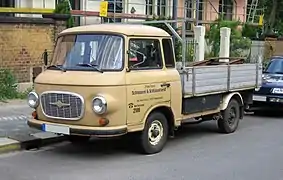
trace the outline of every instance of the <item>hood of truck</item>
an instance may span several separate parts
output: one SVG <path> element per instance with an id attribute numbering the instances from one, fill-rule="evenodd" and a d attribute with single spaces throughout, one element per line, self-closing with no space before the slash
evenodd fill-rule
<path id="1" fill-rule="evenodd" d="M 66 72 L 47 70 L 39 75 L 36 79 L 34 85 L 34 90 L 38 95 L 40 100 L 37 109 L 38 119 L 49 122 L 64 124 L 87 126 L 91 126 L 94 127 L 99 126 L 99 119 L 103 117 L 108 118 L 110 122 L 108 126 L 118 126 L 126 124 L 126 90 L 124 73 L 120 72 L 106 72 L 102 73 L 98 72 L 78 72 L 72 71 Z M 104 115 L 99 115 L 93 112 L 92 107 L 92 102 L 94 97 L 99 95 L 102 96 L 107 100 L 107 111 Z M 68 119 L 68 115 L 77 112 L 75 111 L 82 112 L 78 119 L 74 120 Z M 55 103 L 59 103 L 69 104 L 68 107 L 57 107 Z M 52 113 L 52 116 L 48 116 L 47 112 Z M 71 100 L 75 98 L 81 100 Z"/>
<path id="2" fill-rule="evenodd" d="M 106 86 L 121 85 L 125 85 L 125 73 L 121 72 L 122 71 L 117 72 L 111 71 L 113 72 L 103 72 L 103 73 L 95 71 L 68 71 L 64 72 L 59 70 L 46 70 L 40 74 L 36 77 L 35 82 L 36 84 L 55 85 L 77 86 Z"/>

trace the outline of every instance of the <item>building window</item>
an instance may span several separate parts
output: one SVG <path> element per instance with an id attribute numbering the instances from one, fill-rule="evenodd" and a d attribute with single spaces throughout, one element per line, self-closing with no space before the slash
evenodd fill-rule
<path id="1" fill-rule="evenodd" d="M 199 0 L 199 7 L 198 20 L 202 21 L 203 19 L 204 5 L 204 1 L 203 0 Z M 199 25 L 202 25 L 202 23 L 199 23 Z"/>
<path id="2" fill-rule="evenodd" d="M 70 0 L 70 2 L 72 10 L 81 10 L 81 0 Z M 81 18 L 78 16 L 74 16 L 76 17 L 73 17 L 75 22 L 75 26 L 79 26 L 81 22 Z"/>
<path id="3" fill-rule="evenodd" d="M 108 12 L 111 13 L 122 13 L 123 11 L 123 2 L 121 1 L 116 0 L 118 1 L 114 2 L 114 0 L 105 0 L 108 1 Z M 103 22 L 105 23 L 109 23 L 122 22 L 122 19 L 120 18 L 114 17 L 116 18 L 107 18 L 103 17 Z"/>
<path id="4" fill-rule="evenodd" d="M 15 0 L 0 0 L 0 7 L 15 7 Z"/>
<path id="5" fill-rule="evenodd" d="M 146 15 L 153 15 L 153 0 L 146 0 Z"/>
<path id="6" fill-rule="evenodd" d="M 166 16 L 166 4 L 167 6 L 166 0 L 157 0 L 157 15 L 160 16 L 164 16 L 162 17 Z"/>
<path id="7" fill-rule="evenodd" d="M 0 0 L 0 7 L 15 7 L 15 0 Z M 0 13 L 0 16 L 14 16 L 14 13 Z"/>
<path id="8" fill-rule="evenodd" d="M 192 0 L 188 0 L 186 1 L 185 2 L 186 14 L 186 18 L 193 18 L 193 2 Z M 186 21 L 186 30 L 192 30 L 192 23 L 188 21 Z"/>
<path id="9" fill-rule="evenodd" d="M 223 15 L 223 19 L 226 20 L 232 20 L 233 18 L 233 13 L 234 5 L 233 0 L 219 0 L 219 13 Z"/>

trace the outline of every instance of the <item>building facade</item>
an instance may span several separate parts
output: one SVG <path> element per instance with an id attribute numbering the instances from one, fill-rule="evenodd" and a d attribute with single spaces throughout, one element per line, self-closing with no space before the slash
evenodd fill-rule
<path id="1" fill-rule="evenodd" d="M 224 18 L 228 20 L 239 20 L 245 23 L 247 14 L 247 0 L 199 0 L 199 12 L 198 17 L 199 21 L 204 23 L 208 23 L 217 19 L 220 13 L 224 13 Z M 112 13 L 115 10 L 113 5 L 115 1 L 116 5 L 116 12 L 120 12 L 133 15 L 137 14 L 141 16 L 142 15 L 155 15 L 159 16 L 172 17 L 173 13 L 173 0 L 108 0 L 111 5 L 112 2 L 112 6 L 108 9 L 112 9 Z M 0 0 L 0 7 L 6 7 L 29 8 L 43 8 L 54 9 L 56 4 L 58 0 Z M 100 4 L 101 0 L 69 0 L 73 10 L 77 10 L 86 11 L 99 12 L 100 8 Z M 191 18 L 196 18 L 196 0 L 178 0 L 178 17 L 181 18 L 185 16 Z M 99 17 L 86 17 L 88 18 L 80 17 L 80 24 L 87 24 L 100 23 L 102 19 Z M 40 17 L 40 15 L 17 15 L 19 16 Z M 136 21 L 136 19 L 128 19 L 125 21 Z M 114 18 L 118 21 L 123 21 L 118 18 Z"/>

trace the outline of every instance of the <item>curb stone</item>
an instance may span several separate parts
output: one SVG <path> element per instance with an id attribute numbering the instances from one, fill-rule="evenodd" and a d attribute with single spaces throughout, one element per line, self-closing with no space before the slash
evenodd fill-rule
<path id="1" fill-rule="evenodd" d="M 20 149 L 20 143 L 18 141 L 8 138 L 0 138 L 0 154 L 3 153 L 5 153 L 18 150 Z"/>
<path id="2" fill-rule="evenodd" d="M 0 154 L 5 153 L 16 151 L 24 150 L 37 149 L 41 147 L 60 142 L 67 140 L 67 137 L 54 134 L 52 133 L 40 132 L 33 134 L 21 135 L 14 137 L 0 137 Z"/>

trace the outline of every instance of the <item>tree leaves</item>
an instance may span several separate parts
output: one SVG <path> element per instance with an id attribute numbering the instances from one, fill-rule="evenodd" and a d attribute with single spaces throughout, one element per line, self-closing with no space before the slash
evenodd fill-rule
<path id="1" fill-rule="evenodd" d="M 283 35 L 283 7 L 283 1 L 281 0 L 262 0 L 258 2 L 260 3 L 260 7 L 264 8 L 264 12 L 265 28 L 265 33 L 276 33 L 279 35 Z"/>

